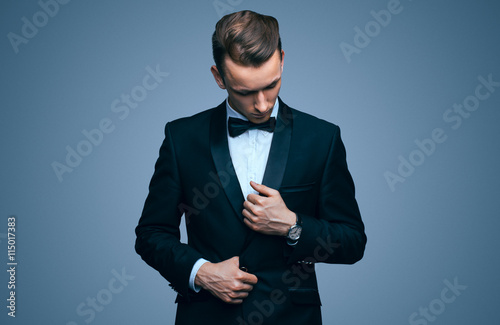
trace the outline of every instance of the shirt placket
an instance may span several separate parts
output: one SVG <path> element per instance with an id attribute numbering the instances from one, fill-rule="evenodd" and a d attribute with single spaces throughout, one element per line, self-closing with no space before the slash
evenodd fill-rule
<path id="1" fill-rule="evenodd" d="M 257 146 L 256 139 L 258 131 L 256 130 L 252 130 L 249 134 L 249 146 L 251 149 L 250 154 L 248 158 L 247 164 L 248 168 L 248 181 L 246 185 L 248 190 L 248 193 L 256 193 L 250 185 L 250 181 L 252 181 L 256 182 L 257 177 L 256 164 L 256 150 Z"/>

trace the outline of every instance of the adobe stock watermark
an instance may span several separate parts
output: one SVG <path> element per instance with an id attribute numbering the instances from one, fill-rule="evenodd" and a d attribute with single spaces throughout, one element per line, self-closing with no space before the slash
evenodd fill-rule
<path id="1" fill-rule="evenodd" d="M 214 0 L 213 2 L 213 6 L 219 18 L 221 18 L 225 15 L 230 13 L 235 12 L 236 8 L 235 7 L 240 5 L 243 1 L 244 0 Z"/>
<path id="2" fill-rule="evenodd" d="M 9 298 L 6 299 L 7 301 L 8 316 L 15 318 L 16 316 L 16 285 L 20 281 L 18 281 L 16 276 L 18 268 L 18 260 L 16 254 L 17 240 L 16 225 L 17 217 L 13 215 L 7 218 L 7 264 L 7 272 L 9 276 L 9 280 L 7 283 L 8 294 Z"/>
<path id="3" fill-rule="evenodd" d="M 416 148 L 406 155 L 400 155 L 397 158 L 399 163 L 394 171 L 386 171 L 382 174 L 392 192 L 396 191 L 396 184 L 405 182 L 415 171 L 417 167 L 422 166 L 428 157 L 432 155 L 436 152 L 438 145 L 443 143 L 449 138 L 446 132 L 443 128 L 439 127 L 431 131 L 430 137 L 422 139 L 415 139 L 414 141 Z M 443 121 L 453 130 L 457 130 L 462 126 L 464 121 L 472 116 L 472 114 L 480 108 L 482 102 L 490 98 L 495 92 L 496 88 L 500 88 L 500 82 L 494 81 L 491 72 L 487 77 L 477 76 L 478 82 L 471 94 L 467 96 L 459 103 L 452 104 L 452 107 L 445 110 L 442 115 Z"/>
<path id="4" fill-rule="evenodd" d="M 210 171 L 208 175 L 213 181 L 205 183 L 202 188 L 194 187 L 192 191 L 194 195 L 192 201 L 188 204 L 181 202 L 178 206 L 179 211 L 184 214 L 186 225 L 189 224 L 192 217 L 197 215 L 208 206 L 211 201 L 223 192 L 225 188 L 229 185 L 232 176 L 236 176 L 231 161 L 226 163 L 224 170 L 216 172 Z"/>
<path id="5" fill-rule="evenodd" d="M 21 19 L 22 24 L 20 28 L 20 33 L 9 32 L 7 35 L 8 40 L 9 40 L 15 54 L 19 53 L 20 45 L 25 44 L 25 45 L 39 33 L 40 29 L 44 28 L 49 22 L 52 19 L 59 13 L 62 6 L 68 4 L 71 0 L 39 0 L 38 4 L 41 9 L 37 11 L 29 18 L 24 15 Z"/>
<path id="6" fill-rule="evenodd" d="M 430 301 L 428 306 L 424 307 L 420 306 L 418 312 L 415 312 L 410 315 L 408 320 L 410 325 L 426 325 L 430 322 L 435 322 L 438 316 L 444 313 L 446 309 L 446 306 L 454 302 L 462 293 L 467 287 L 467 286 L 458 283 L 458 277 L 454 277 L 453 283 L 446 279 L 443 282 L 445 286 L 442 290 L 439 297 Z"/>
<path id="7" fill-rule="evenodd" d="M 114 269 L 111 270 L 112 277 L 109 280 L 106 287 L 100 290 L 93 297 L 88 297 L 76 307 L 76 314 L 80 317 L 86 325 L 92 322 L 96 319 L 97 313 L 103 312 L 107 306 L 111 303 L 116 295 L 122 293 L 123 291 L 135 277 L 126 273 L 125 267 L 123 267 L 120 273 Z M 66 322 L 66 325 L 78 325 L 83 323 L 74 321 Z"/>
<path id="8" fill-rule="evenodd" d="M 70 173 L 82 163 L 83 159 L 91 154 L 96 146 L 101 145 L 105 137 L 115 131 L 116 126 L 111 117 L 104 117 L 97 123 L 97 127 L 89 130 L 83 129 L 81 132 L 83 139 L 73 146 L 67 144 L 65 159 L 60 161 L 55 160 L 50 164 L 59 182 L 64 180 L 63 175 Z M 147 98 L 149 93 L 160 85 L 169 74 L 160 70 L 159 64 L 154 68 L 148 66 L 145 68 L 146 72 L 141 83 L 132 88 L 129 93 L 122 93 L 120 97 L 115 99 L 111 102 L 110 109 L 114 115 L 113 117 L 123 121 L 129 116 L 131 111 L 139 107 L 139 104 Z"/>
<path id="9" fill-rule="evenodd" d="M 372 10 L 370 12 L 371 19 L 365 23 L 364 27 L 360 27 L 357 25 L 353 28 L 355 33 L 353 37 L 352 43 L 346 42 L 344 41 L 339 44 L 341 50 L 347 62 L 350 63 L 354 54 L 360 54 L 382 31 L 385 28 L 390 24 L 394 16 L 398 15 L 403 11 L 404 7 L 399 0 L 389 0 L 386 5 L 386 9 L 382 9 L 378 11 Z"/>
<path id="10" fill-rule="evenodd" d="M 335 253 L 335 250 L 342 244 L 331 241 L 331 236 L 327 236 L 326 240 L 320 237 L 316 238 L 317 245 L 314 250 L 312 256 L 307 257 L 303 260 L 295 263 L 291 268 L 283 273 L 281 279 L 284 284 L 289 285 L 292 290 L 300 287 L 302 282 L 311 277 L 315 269 L 314 264 L 318 262 L 323 262 L 327 260 Z M 252 301 L 256 309 L 245 316 L 245 319 L 238 315 L 237 319 L 238 325 L 262 325 L 265 321 L 267 319 L 272 316 L 275 311 L 277 306 L 285 303 L 288 297 L 281 289 L 274 289 L 269 293 L 269 298 L 261 301 Z"/>

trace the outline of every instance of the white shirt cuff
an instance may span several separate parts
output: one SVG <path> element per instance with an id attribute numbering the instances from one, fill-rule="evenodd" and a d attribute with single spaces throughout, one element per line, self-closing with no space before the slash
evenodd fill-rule
<path id="1" fill-rule="evenodd" d="M 191 272 L 189 280 L 189 288 L 196 292 L 199 292 L 201 289 L 201 287 L 196 285 L 195 282 L 195 278 L 198 271 L 203 264 L 210 261 L 200 258 L 194 265 Z"/>

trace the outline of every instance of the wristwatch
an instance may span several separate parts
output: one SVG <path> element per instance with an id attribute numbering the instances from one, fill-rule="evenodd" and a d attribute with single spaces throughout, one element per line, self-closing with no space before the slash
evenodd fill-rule
<path id="1" fill-rule="evenodd" d="M 287 243 L 290 245 L 295 245 L 300 237 L 302 230 L 301 220 L 300 219 L 298 215 L 296 215 L 297 219 L 295 224 L 291 226 L 286 237 L 287 239 Z"/>

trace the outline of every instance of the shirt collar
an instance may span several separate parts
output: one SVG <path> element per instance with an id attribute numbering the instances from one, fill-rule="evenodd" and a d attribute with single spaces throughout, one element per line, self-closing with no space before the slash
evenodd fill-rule
<path id="1" fill-rule="evenodd" d="M 230 105 L 227 97 L 226 102 L 226 114 L 227 120 L 231 117 L 238 118 L 247 121 L 249 120 L 243 115 L 233 109 Z M 270 117 L 273 117 L 277 118 L 277 116 L 279 108 L 279 102 L 277 97 Z"/>

